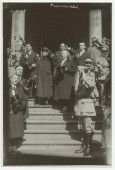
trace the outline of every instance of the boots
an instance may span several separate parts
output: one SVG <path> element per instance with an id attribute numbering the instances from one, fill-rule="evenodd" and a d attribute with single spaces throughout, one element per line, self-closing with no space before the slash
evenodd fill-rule
<path id="1" fill-rule="evenodd" d="M 83 137 L 83 141 L 80 149 L 75 151 L 75 153 L 84 153 L 86 149 L 86 136 L 84 132 Z"/>
<path id="2" fill-rule="evenodd" d="M 86 133 L 86 149 L 83 156 L 90 156 L 91 154 L 91 144 L 93 133 Z"/>

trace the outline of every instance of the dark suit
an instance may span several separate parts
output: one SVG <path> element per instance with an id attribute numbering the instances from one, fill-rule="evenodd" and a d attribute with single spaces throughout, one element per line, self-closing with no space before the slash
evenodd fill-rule
<path id="1" fill-rule="evenodd" d="M 26 97 L 27 102 L 26 105 L 26 109 L 23 115 L 24 120 L 25 119 L 29 117 L 29 113 L 28 104 L 28 94 L 27 90 L 25 90 L 24 86 L 25 80 L 22 76 L 20 80 L 19 81 L 19 82 L 23 87 Z"/>
<path id="2" fill-rule="evenodd" d="M 74 56 L 74 59 L 76 66 L 85 66 L 86 64 L 85 65 L 85 60 L 88 58 L 90 58 L 90 54 L 86 51 L 80 56 L 80 51 L 76 51 L 76 57 L 77 55 L 76 59 Z"/>
<path id="3" fill-rule="evenodd" d="M 30 78 L 30 77 L 33 73 L 35 69 L 35 67 L 33 67 L 30 69 L 26 63 L 27 61 L 30 67 L 31 66 L 33 65 L 31 64 L 37 64 L 38 60 L 37 54 L 32 51 L 31 54 L 29 54 L 26 52 L 22 53 L 20 60 L 20 65 L 22 65 L 24 69 L 24 72 L 23 77 L 26 79 Z"/>

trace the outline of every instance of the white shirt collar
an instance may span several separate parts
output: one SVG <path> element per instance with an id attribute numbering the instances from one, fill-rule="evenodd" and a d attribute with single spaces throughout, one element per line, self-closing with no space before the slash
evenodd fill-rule
<path id="1" fill-rule="evenodd" d="M 65 62 L 66 60 L 67 62 L 67 58 L 64 58 L 61 63 L 61 65 L 62 67 Z"/>
<path id="2" fill-rule="evenodd" d="M 16 89 L 16 85 L 15 85 L 11 83 L 11 84 L 14 90 L 15 87 Z"/>

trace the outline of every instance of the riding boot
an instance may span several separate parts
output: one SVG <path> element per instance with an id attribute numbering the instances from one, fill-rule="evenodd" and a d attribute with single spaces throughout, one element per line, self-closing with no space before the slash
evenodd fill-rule
<path id="1" fill-rule="evenodd" d="M 86 149 L 86 136 L 84 132 L 83 134 L 83 139 L 82 144 L 80 149 L 75 151 L 75 153 L 84 153 Z"/>
<path id="2" fill-rule="evenodd" d="M 91 155 L 91 143 L 92 137 L 92 133 L 86 133 L 86 149 L 83 156 L 87 156 Z"/>

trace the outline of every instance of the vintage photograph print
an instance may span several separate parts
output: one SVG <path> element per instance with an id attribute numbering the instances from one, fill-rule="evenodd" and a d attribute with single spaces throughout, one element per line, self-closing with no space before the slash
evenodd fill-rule
<path id="1" fill-rule="evenodd" d="M 20 166 L 25 165 L 101 165 L 112 165 L 112 132 L 111 123 L 112 119 L 111 108 L 111 73 L 112 51 L 112 3 L 54 3 L 50 2 L 46 3 L 21 3 L 2 2 L 3 12 L 3 99 L 3 166 L 16 165 Z"/>

